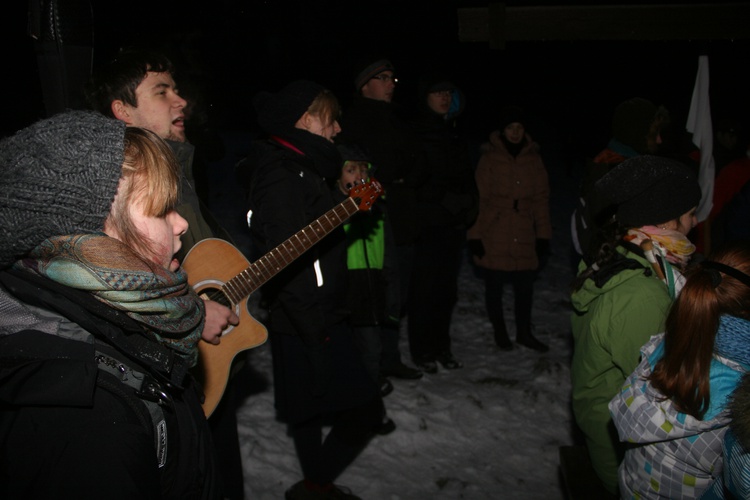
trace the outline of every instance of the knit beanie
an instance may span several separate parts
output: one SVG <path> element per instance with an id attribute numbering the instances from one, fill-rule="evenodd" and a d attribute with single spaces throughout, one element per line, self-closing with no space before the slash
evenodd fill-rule
<path id="1" fill-rule="evenodd" d="M 513 123 L 518 123 L 525 124 L 525 118 L 523 110 L 519 107 L 515 106 L 508 106 L 503 109 L 500 114 L 499 119 L 499 128 L 498 130 L 502 131 L 509 125 Z"/>
<path id="2" fill-rule="evenodd" d="M 620 142 L 635 149 L 638 153 L 643 154 L 648 152 L 646 138 L 649 132 L 657 111 L 657 107 L 648 100 L 640 98 L 632 98 L 621 103 L 616 107 L 612 124 L 612 133 L 614 138 Z"/>
<path id="3" fill-rule="evenodd" d="M 293 128 L 296 123 L 308 109 L 317 96 L 326 89 L 320 85 L 306 80 L 299 80 L 288 85 L 275 94 L 265 91 L 259 92 L 252 101 L 256 110 L 259 125 L 268 133 L 274 135 L 283 134 Z"/>
<path id="4" fill-rule="evenodd" d="M 354 84 L 357 91 L 358 91 L 372 78 L 385 71 L 390 71 L 395 72 L 395 68 L 389 60 L 385 59 L 381 59 L 367 65 L 362 69 L 357 70 L 354 80 Z"/>
<path id="5" fill-rule="evenodd" d="M 372 163 L 371 156 L 366 148 L 354 144 L 337 144 L 336 146 L 344 162 L 349 161 L 365 162 Z"/>
<path id="6" fill-rule="evenodd" d="M 426 90 L 426 93 L 430 93 L 444 91 L 452 91 L 456 89 L 456 85 L 448 80 L 442 80 L 429 85 Z"/>
<path id="7" fill-rule="evenodd" d="M 124 123 L 93 112 L 69 111 L 38 122 L 0 141 L 0 269 L 9 266 L 49 237 L 72 234 L 93 233 L 102 230 L 118 187 L 124 159 Z"/>
<path id="8" fill-rule="evenodd" d="M 627 227 L 640 227 L 646 225 L 655 225 L 676 219 L 698 205 L 701 198 L 701 190 L 695 174 L 684 165 L 677 161 L 657 156 L 644 155 L 631 158 L 619 164 L 602 177 L 595 185 L 597 192 L 611 203 L 617 205 L 616 216 L 618 221 Z"/>

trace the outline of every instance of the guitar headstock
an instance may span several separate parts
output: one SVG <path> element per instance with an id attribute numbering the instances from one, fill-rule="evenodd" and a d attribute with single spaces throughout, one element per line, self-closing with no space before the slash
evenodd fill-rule
<path id="1" fill-rule="evenodd" d="M 384 191 L 381 184 L 375 179 L 371 178 L 369 181 L 357 184 L 351 187 L 349 191 L 349 197 L 356 201 L 359 211 L 369 211 L 378 197 L 382 195 Z"/>

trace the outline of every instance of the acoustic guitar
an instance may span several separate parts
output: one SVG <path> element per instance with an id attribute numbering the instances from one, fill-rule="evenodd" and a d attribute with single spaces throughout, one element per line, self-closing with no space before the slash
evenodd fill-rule
<path id="1" fill-rule="evenodd" d="M 350 188 L 349 197 L 304 228 L 251 264 L 240 251 L 228 242 L 213 238 L 200 241 L 187 254 L 182 265 L 188 276 L 188 282 L 202 298 L 219 302 L 233 310 L 240 318 L 239 325 L 227 328 L 222 334 L 220 344 L 215 345 L 199 341 L 199 362 L 197 375 L 204 388 L 205 400 L 202 407 L 207 418 L 211 415 L 222 398 L 228 380 L 232 362 L 239 353 L 261 345 L 267 340 L 267 329 L 248 312 L 247 300 L 250 295 L 357 212 L 370 210 L 376 200 L 382 193 L 382 187 L 375 179 L 366 183 L 358 184 Z"/>

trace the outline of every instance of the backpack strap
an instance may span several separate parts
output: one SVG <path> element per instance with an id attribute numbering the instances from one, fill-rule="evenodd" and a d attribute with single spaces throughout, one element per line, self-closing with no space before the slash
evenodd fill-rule
<path id="1" fill-rule="evenodd" d="M 143 425 L 151 430 L 159 468 L 164 467 L 167 461 L 168 443 L 168 434 L 164 408 L 172 409 L 173 405 L 172 397 L 165 391 L 160 382 L 145 372 L 134 369 L 131 365 L 97 349 L 95 353 L 95 361 L 99 370 L 113 377 L 98 377 L 96 384 L 119 396 L 133 409 Z M 134 393 L 123 389 L 122 384 L 133 389 Z M 120 387 L 111 378 L 118 380 Z M 144 416 L 144 406 L 147 411 Z"/>

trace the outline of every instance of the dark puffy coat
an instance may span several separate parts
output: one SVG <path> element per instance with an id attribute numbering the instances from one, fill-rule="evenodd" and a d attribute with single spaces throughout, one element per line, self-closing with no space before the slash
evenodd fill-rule
<path id="1" fill-rule="evenodd" d="M 416 189 L 417 210 L 416 214 L 421 226 L 428 230 L 430 225 L 446 225 L 463 229 L 467 228 L 475 221 L 478 210 L 478 194 L 474 178 L 474 172 L 469 159 L 468 144 L 460 135 L 456 127 L 455 113 L 448 119 L 435 113 L 426 104 L 413 124 L 414 131 L 421 140 L 422 160 L 419 164 L 419 185 Z M 454 94 L 454 100 L 462 99 L 462 94 L 456 90 Z M 422 101 L 426 101 L 426 95 Z"/>

